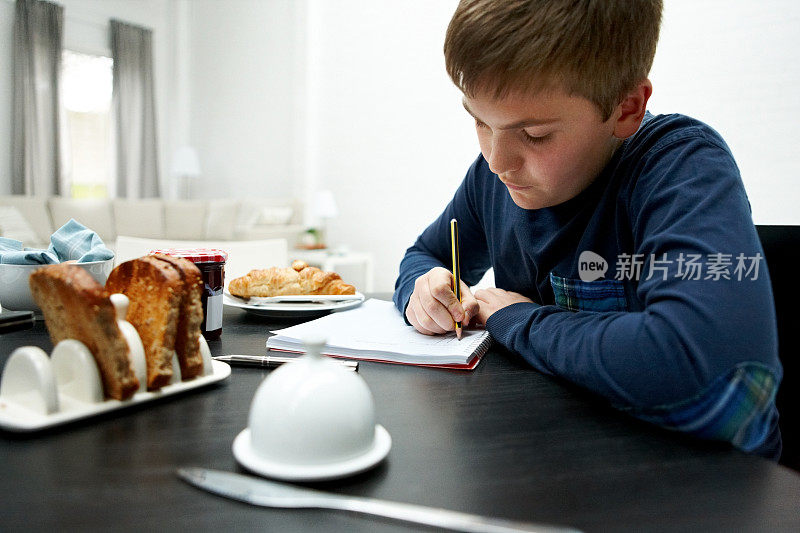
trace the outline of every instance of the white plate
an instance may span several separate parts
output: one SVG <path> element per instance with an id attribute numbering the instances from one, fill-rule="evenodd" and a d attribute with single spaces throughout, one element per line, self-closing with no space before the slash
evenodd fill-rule
<path id="1" fill-rule="evenodd" d="M 286 295 L 270 297 L 253 297 L 246 300 L 242 299 L 243 302 L 252 305 L 262 305 L 285 302 L 286 303 L 324 303 L 364 299 L 362 294 L 358 294 L 346 295 Z M 231 295 L 235 299 L 239 298 Z"/>
<path id="2" fill-rule="evenodd" d="M 362 293 L 358 293 L 345 300 L 337 299 L 315 301 L 319 297 L 314 296 L 315 302 L 308 302 L 309 297 L 305 296 L 303 301 L 266 303 L 255 305 L 248 303 L 245 300 L 223 293 L 223 305 L 242 309 L 249 313 L 259 316 L 272 317 L 293 317 L 318 316 L 330 312 L 335 312 L 353 308 L 359 306 L 366 299 Z"/>
<path id="3" fill-rule="evenodd" d="M 137 405 L 205 386 L 225 379 L 232 373 L 229 364 L 214 360 L 212 364 L 213 374 L 197 377 L 191 380 L 167 385 L 156 391 L 150 391 L 138 392 L 128 400 L 123 401 L 108 399 L 100 403 L 89 403 L 77 400 L 69 396 L 60 394 L 59 399 L 60 411 L 50 414 L 41 414 L 4 399 L 0 398 L 0 428 L 16 432 L 30 432 L 62 425 L 70 422 Z"/>
<path id="4" fill-rule="evenodd" d="M 253 451 L 251 441 L 251 436 L 249 428 L 245 429 L 238 434 L 233 443 L 233 453 L 236 459 L 242 466 L 255 473 L 267 477 L 289 481 L 319 481 L 335 479 L 356 474 L 367 470 L 376 465 L 386 457 L 391 447 L 391 437 L 384 427 L 376 424 L 375 431 L 375 436 L 372 448 L 362 455 L 353 459 L 329 464 L 315 465 L 297 465 L 278 463 L 264 459 Z"/>

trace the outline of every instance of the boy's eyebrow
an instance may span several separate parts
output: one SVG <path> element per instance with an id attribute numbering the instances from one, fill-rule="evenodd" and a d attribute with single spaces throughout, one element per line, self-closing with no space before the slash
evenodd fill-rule
<path id="1" fill-rule="evenodd" d="M 550 124 L 560 121 L 556 118 L 544 119 L 537 119 L 531 118 L 529 119 L 524 119 L 511 124 L 499 127 L 500 130 L 515 129 L 523 128 L 533 126 Z M 465 99 L 462 99 L 462 104 L 465 110 L 475 119 L 482 122 L 480 118 L 476 116 L 468 106 Z"/>

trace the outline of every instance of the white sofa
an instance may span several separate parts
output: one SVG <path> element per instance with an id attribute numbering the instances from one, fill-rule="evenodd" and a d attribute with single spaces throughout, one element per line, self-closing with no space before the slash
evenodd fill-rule
<path id="1" fill-rule="evenodd" d="M 154 239 L 209 241 L 257 240 L 284 238 L 291 248 L 304 232 L 302 202 L 292 199 L 165 200 L 159 199 L 128 200 L 124 199 L 82 199 L 12 195 L 0 195 L 0 236 L 21 240 L 26 247 L 47 248 L 52 233 L 72 218 L 97 232 L 107 246 L 113 248 L 118 235 Z"/>

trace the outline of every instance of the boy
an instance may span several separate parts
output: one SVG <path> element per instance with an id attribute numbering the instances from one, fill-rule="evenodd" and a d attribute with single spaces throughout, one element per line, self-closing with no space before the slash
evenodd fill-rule
<path id="1" fill-rule="evenodd" d="M 777 357 L 777 336 L 770 284 L 740 175 L 728 147 L 714 129 L 682 115 L 653 116 L 645 111 L 653 87 L 647 78 L 655 52 L 662 10 L 661 0 L 463 0 L 448 26 L 444 49 L 448 74 L 462 91 L 464 107 L 475 119 L 481 152 L 442 215 L 421 234 L 402 260 L 393 300 L 411 325 L 426 335 L 454 331 L 454 321 L 483 323 L 496 341 L 525 358 L 538 371 L 563 377 L 608 399 L 616 407 L 660 426 L 730 443 L 742 450 L 777 459 L 781 444 L 774 398 L 783 371 Z M 448 222 L 455 217 L 459 223 L 463 303 L 455 299 L 447 266 L 450 255 Z M 497 287 L 471 293 L 467 285 L 473 284 L 492 266 Z"/>

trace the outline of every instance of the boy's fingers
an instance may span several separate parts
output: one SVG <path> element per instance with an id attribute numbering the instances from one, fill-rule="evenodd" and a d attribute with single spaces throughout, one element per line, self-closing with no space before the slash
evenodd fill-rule
<path id="1" fill-rule="evenodd" d="M 446 326 L 450 319 L 446 309 L 432 296 L 430 287 L 431 279 L 436 277 L 435 269 L 420 277 L 415 281 L 415 288 L 410 299 L 409 308 L 413 308 L 417 322 L 414 326 L 420 331 L 427 334 L 432 334 L 443 333 L 447 331 Z"/>
<path id="2" fill-rule="evenodd" d="M 479 311 L 479 304 L 473 295 L 469 287 L 462 280 L 461 284 L 462 298 L 461 304 L 464 312 L 464 317 L 462 321 L 462 326 L 467 327 L 471 319 L 477 315 Z"/>
<path id="3" fill-rule="evenodd" d="M 444 268 L 438 267 L 433 269 L 427 274 L 418 279 L 408 307 L 414 314 L 414 320 L 409 316 L 409 321 L 418 331 L 428 334 L 441 334 L 455 329 L 455 322 L 462 322 L 462 327 L 466 326 L 466 321 L 477 314 L 478 307 L 467 286 L 461 282 L 463 303 L 457 299 L 452 287 L 452 274 Z M 472 300 L 472 312 L 468 313 L 465 304 Z"/>
<path id="4" fill-rule="evenodd" d="M 470 320 L 479 314 L 480 306 L 477 300 L 473 298 L 472 298 L 461 303 L 463 304 L 465 317 L 462 324 L 465 328 L 468 325 Z"/>
<path id="5" fill-rule="evenodd" d="M 418 296 L 414 293 L 411 298 L 408 306 L 406 315 L 412 326 L 418 331 L 426 335 L 433 335 L 440 332 L 431 329 L 430 325 L 432 322 L 420 305 Z"/>
<path id="6" fill-rule="evenodd" d="M 427 290 L 420 291 L 419 296 L 420 305 L 417 311 L 417 316 L 422 326 L 436 334 L 441 334 L 454 329 L 453 324 L 453 320 L 448 310 L 439 300 L 434 297 L 429 288 L 426 287 Z"/>
<path id="7" fill-rule="evenodd" d="M 409 316 L 409 320 L 416 330 L 421 333 L 425 335 L 433 335 L 433 331 L 432 333 L 420 325 L 418 321 L 414 312 L 412 311 L 410 314 L 415 316 Z"/>
<path id="8" fill-rule="evenodd" d="M 427 314 L 442 330 L 441 332 L 450 331 L 454 330 L 454 318 L 448 306 L 453 300 L 457 303 L 454 296 L 448 287 L 439 285 L 429 288 L 428 294 L 420 294 L 420 299 L 424 310 Z M 448 299 L 446 293 L 451 293 Z"/>
<path id="9" fill-rule="evenodd" d="M 464 309 L 462 303 L 458 301 L 454 296 L 447 305 L 447 309 L 450 315 L 454 321 L 461 322 L 466 318 Z"/>
<path id="10" fill-rule="evenodd" d="M 462 321 L 464 317 L 464 311 L 461 303 L 456 297 L 450 285 L 443 285 L 439 284 L 431 287 L 431 292 L 436 301 L 445 309 L 448 316 L 447 318 L 450 322 L 455 321 Z"/>

